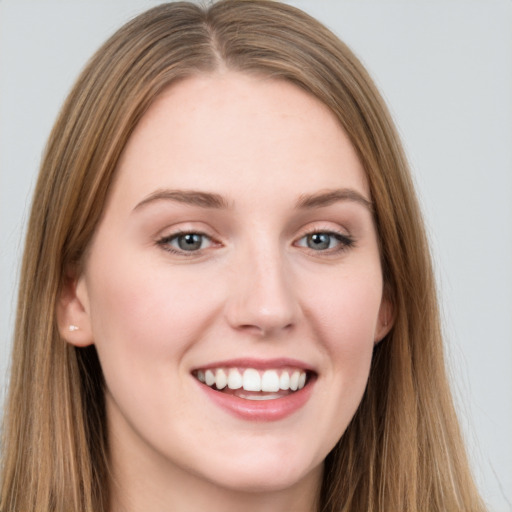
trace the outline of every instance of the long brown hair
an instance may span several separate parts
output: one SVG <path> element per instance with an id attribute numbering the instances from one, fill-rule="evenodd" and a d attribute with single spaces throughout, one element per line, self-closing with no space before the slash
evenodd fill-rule
<path id="1" fill-rule="evenodd" d="M 321 504 L 322 512 L 347 511 L 484 511 L 473 483 L 447 383 L 435 287 L 427 240 L 404 154 L 388 111 L 365 69 L 347 47 L 320 23 L 293 7 L 266 0 L 223 0 L 207 8 L 183 2 L 165 4 L 143 13 L 116 32 L 91 59 L 67 99 L 49 139 L 36 188 L 27 235 L 20 287 L 9 396 L 5 412 L 3 439 L 3 474 L 0 509 L 4 512 L 96 512 L 108 510 L 108 445 L 101 370 L 94 347 L 75 348 L 60 338 L 54 313 L 67 268 L 78 267 L 100 218 L 120 154 L 137 123 L 160 92 L 177 80 L 194 74 L 212 72 L 220 67 L 287 80 L 317 97 L 335 113 L 354 146 L 367 173 L 380 245 L 385 291 L 394 306 L 394 328 L 375 349 L 368 385 L 362 403 L 345 433 L 326 459 Z"/>

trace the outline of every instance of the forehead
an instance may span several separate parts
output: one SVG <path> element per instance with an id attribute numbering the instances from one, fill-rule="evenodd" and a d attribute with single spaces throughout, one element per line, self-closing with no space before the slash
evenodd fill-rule
<path id="1" fill-rule="evenodd" d="M 153 104 L 138 124 L 126 146 L 119 163 L 116 188 L 122 188 L 124 196 L 138 196 L 163 187 L 203 189 L 222 194 L 235 193 L 237 187 L 257 193 L 260 189 L 270 193 L 313 193 L 320 189 L 347 187 L 355 188 L 369 197 L 366 176 L 353 147 L 334 114 L 316 98 L 287 81 L 232 72 L 200 75 L 185 79 L 169 87 Z"/>

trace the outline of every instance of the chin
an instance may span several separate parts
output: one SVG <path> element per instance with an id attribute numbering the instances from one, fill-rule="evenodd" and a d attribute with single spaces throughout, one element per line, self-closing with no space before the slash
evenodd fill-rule
<path id="1" fill-rule="evenodd" d="M 229 463 L 223 462 L 213 466 L 206 476 L 209 481 L 219 487 L 245 493 L 265 493 L 280 492 L 302 484 L 305 480 L 320 481 L 323 473 L 323 460 L 315 465 L 287 457 L 262 457 L 261 453 L 256 457 L 242 460 L 238 459 L 235 463 Z"/>

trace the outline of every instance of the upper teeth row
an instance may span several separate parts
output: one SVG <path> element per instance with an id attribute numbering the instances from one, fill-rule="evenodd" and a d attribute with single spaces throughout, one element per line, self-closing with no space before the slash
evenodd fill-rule
<path id="1" fill-rule="evenodd" d="M 219 389 L 223 389 L 227 386 L 230 389 L 238 389 L 242 388 L 247 391 L 254 391 L 275 392 L 281 390 L 290 390 L 295 391 L 304 387 L 306 380 L 306 372 L 301 370 L 282 370 L 279 376 L 278 370 L 266 370 L 261 375 L 258 370 L 250 368 L 245 369 L 242 374 L 237 368 L 233 368 L 227 369 L 220 368 L 216 369 L 209 369 L 205 371 L 199 370 L 196 378 L 210 387 L 214 385 Z"/>

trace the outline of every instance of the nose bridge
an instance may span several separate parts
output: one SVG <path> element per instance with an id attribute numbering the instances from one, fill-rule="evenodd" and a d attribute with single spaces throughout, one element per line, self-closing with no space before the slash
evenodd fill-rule
<path id="1" fill-rule="evenodd" d="M 279 245 L 278 241 L 271 242 L 267 239 L 258 243 L 254 240 L 237 253 L 228 308 L 228 320 L 234 328 L 242 328 L 267 335 L 274 332 L 291 327 L 297 321 L 298 303 L 290 273 L 285 256 Z"/>

